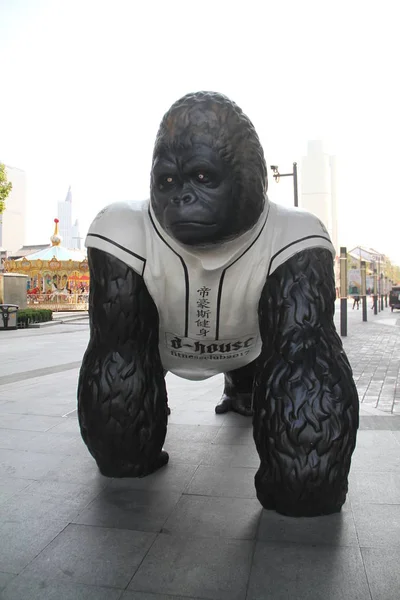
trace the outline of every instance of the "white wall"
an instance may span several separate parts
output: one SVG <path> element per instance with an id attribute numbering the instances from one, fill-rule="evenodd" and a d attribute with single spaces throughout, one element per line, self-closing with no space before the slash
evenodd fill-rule
<path id="1" fill-rule="evenodd" d="M 336 196 L 336 161 L 335 157 L 330 156 L 324 152 L 322 141 L 308 141 L 307 156 L 302 158 L 300 175 L 301 181 L 301 189 L 300 206 L 306 210 L 316 215 L 326 226 L 337 252 L 338 252 L 337 213 L 336 205 L 337 201 Z"/>
<path id="2" fill-rule="evenodd" d="M 6 166 L 6 170 L 8 179 L 13 185 L 12 190 L 5 202 L 6 206 L 4 213 L 0 216 L 2 233 L 0 245 L 10 254 L 14 253 L 25 244 L 26 226 L 26 173 L 18 168 Z"/>
<path id="3" fill-rule="evenodd" d="M 81 249 L 81 240 L 80 236 L 79 223 L 77 219 L 74 224 L 71 228 L 72 243 L 71 248 L 77 249 Z"/>
<path id="4" fill-rule="evenodd" d="M 71 202 L 64 202 L 58 202 L 59 233 L 62 239 L 61 245 L 67 248 L 72 248 L 72 210 L 72 206 Z"/>

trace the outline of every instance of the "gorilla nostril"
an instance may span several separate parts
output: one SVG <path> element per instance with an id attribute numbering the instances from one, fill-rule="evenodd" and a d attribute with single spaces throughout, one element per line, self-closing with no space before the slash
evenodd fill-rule
<path id="1" fill-rule="evenodd" d="M 182 204 L 188 204 L 192 203 L 195 199 L 195 195 L 188 193 L 187 194 L 183 194 L 180 196 L 176 196 L 171 199 L 172 203 L 177 205 Z"/>

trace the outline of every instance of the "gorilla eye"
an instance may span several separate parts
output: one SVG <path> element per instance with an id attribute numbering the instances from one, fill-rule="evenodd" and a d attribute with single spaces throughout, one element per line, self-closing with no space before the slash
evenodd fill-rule
<path id="1" fill-rule="evenodd" d="M 158 185 L 159 189 L 162 190 L 166 188 L 174 186 L 176 181 L 175 182 L 175 177 L 171 175 L 166 175 L 159 178 Z"/>
<path id="2" fill-rule="evenodd" d="M 202 171 L 201 171 L 196 174 L 196 179 L 201 183 L 208 183 L 210 182 L 210 178 L 208 174 L 206 172 Z"/>

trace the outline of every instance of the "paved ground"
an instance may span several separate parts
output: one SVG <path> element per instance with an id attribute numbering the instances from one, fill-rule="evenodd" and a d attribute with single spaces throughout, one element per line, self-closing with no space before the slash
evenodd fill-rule
<path id="1" fill-rule="evenodd" d="M 78 433 L 75 409 L 76 382 L 80 360 L 88 339 L 87 324 L 83 321 L 33 330 L 0 333 L 0 591 L 1 600 L 173 600 L 188 598 L 216 600 L 400 600 L 400 414 L 400 313 L 393 315 L 387 309 L 375 316 L 368 308 L 368 323 L 361 323 L 361 311 L 352 311 L 349 306 L 349 334 L 345 342 L 362 400 L 361 425 L 350 477 L 350 496 L 341 514 L 317 519 L 290 519 L 262 510 L 255 497 L 253 478 L 258 464 L 249 420 L 235 415 L 215 415 L 213 409 L 221 390 L 221 377 L 196 384 L 168 376 L 170 402 L 172 409 L 165 447 L 170 451 L 170 464 L 149 478 L 137 480 L 110 480 L 100 476 Z"/>

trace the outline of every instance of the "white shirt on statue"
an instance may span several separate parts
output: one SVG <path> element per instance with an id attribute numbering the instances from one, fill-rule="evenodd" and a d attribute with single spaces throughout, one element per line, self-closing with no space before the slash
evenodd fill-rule
<path id="1" fill-rule="evenodd" d="M 266 199 L 265 209 L 253 229 L 234 240 L 208 249 L 200 249 L 179 244 L 162 229 L 153 212 L 149 201 L 111 204 L 99 213 L 89 229 L 85 245 L 108 253 L 124 262 L 142 277 L 157 307 L 159 315 L 159 352 L 164 369 L 186 379 L 199 380 L 242 367 L 256 359 L 260 353 L 262 344 L 258 321 L 258 305 L 261 293 L 267 278 L 275 269 L 297 253 L 307 248 L 318 247 L 328 248 L 335 257 L 335 251 L 325 227 L 317 217 L 298 208 L 290 209 L 270 202 Z"/>

